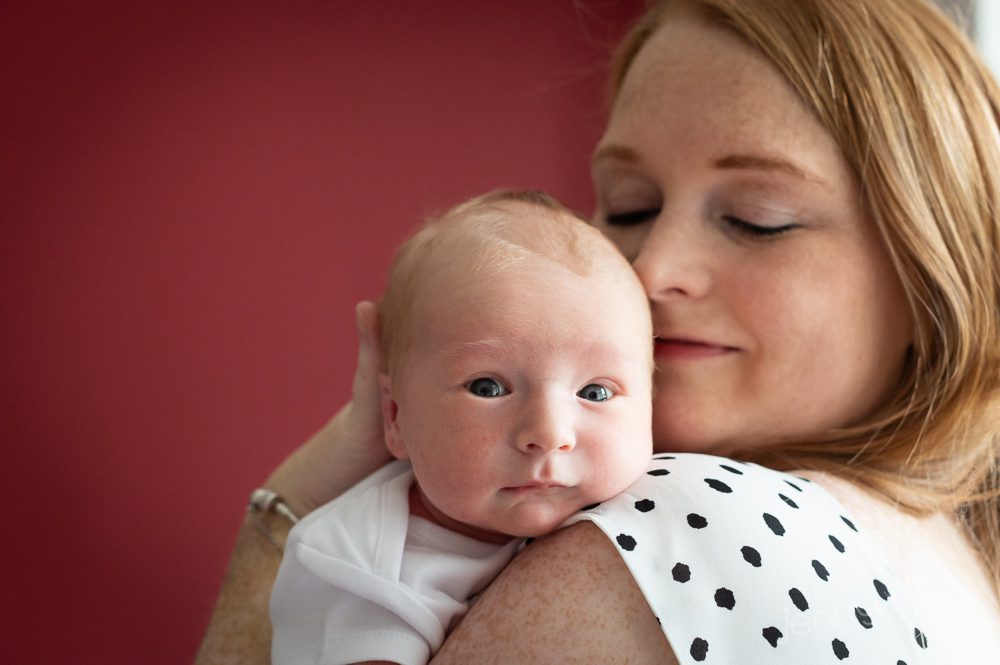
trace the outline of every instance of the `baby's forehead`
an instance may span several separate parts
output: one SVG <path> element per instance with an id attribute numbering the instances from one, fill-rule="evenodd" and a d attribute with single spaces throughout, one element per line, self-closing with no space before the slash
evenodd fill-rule
<path id="1" fill-rule="evenodd" d="M 461 290 L 467 294 L 488 293 L 495 297 L 526 298 L 543 294 L 579 298 L 584 297 L 598 307 L 605 301 L 619 298 L 629 289 L 640 289 L 630 268 L 619 261 L 617 256 L 603 248 L 581 247 L 581 255 L 565 253 L 547 248 L 543 251 L 495 238 L 483 238 L 472 235 L 460 241 L 447 244 L 423 265 L 425 288 L 419 289 L 429 296 L 437 296 Z M 599 287 L 610 283 L 617 286 L 613 293 Z"/>
<path id="2" fill-rule="evenodd" d="M 452 265 L 456 261 L 484 270 L 494 269 L 501 270 L 513 264 L 528 264 L 546 262 L 562 266 L 582 277 L 588 277 L 592 272 L 627 267 L 623 257 L 599 232 L 569 210 L 549 208 L 532 202 L 503 200 L 458 209 L 428 227 L 438 250 L 430 263 Z"/>
<path id="3" fill-rule="evenodd" d="M 641 309 L 647 309 L 645 296 L 632 268 L 616 248 L 594 228 L 570 212 L 519 201 L 473 206 L 441 219 L 427 229 L 431 234 L 415 278 L 424 284 L 423 295 L 438 295 L 461 288 L 467 293 L 480 290 L 526 296 L 537 290 L 558 294 L 565 291 L 568 297 L 585 298 L 597 313 L 607 305 L 623 299 Z M 538 280 L 526 286 L 522 280 L 526 272 L 535 275 Z M 598 288 L 608 284 L 612 288 Z"/>
<path id="4" fill-rule="evenodd" d="M 650 316 L 645 296 L 630 268 L 607 270 L 594 266 L 582 273 L 544 256 L 526 255 L 504 265 L 497 262 L 475 266 L 468 262 L 445 266 L 420 292 L 412 304 L 415 316 L 420 319 L 424 330 L 439 330 L 446 326 L 456 343 L 492 338 L 498 330 L 506 330 L 508 337 L 524 340 L 531 339 L 540 331 L 564 330 L 566 338 L 583 337 L 601 330 L 616 329 L 626 346 L 634 342 L 632 330 L 636 337 L 648 336 L 641 323 Z"/>

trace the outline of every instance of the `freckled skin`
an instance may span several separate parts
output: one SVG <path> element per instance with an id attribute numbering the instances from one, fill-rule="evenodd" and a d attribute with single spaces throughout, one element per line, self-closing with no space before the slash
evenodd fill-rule
<path id="1" fill-rule="evenodd" d="M 497 578 L 432 660 L 435 665 L 451 663 L 460 664 L 580 663 L 673 665 L 677 662 L 660 627 L 618 553 L 605 536 L 592 524 L 580 523 L 538 540 L 516 558 L 517 566 L 510 566 Z"/>

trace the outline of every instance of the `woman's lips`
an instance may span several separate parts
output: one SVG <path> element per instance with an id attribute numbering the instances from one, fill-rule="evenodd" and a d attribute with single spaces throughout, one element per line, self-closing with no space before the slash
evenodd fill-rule
<path id="1" fill-rule="evenodd" d="M 659 358 L 680 359 L 693 359 L 714 357 L 728 354 L 737 351 L 735 348 L 701 341 L 676 338 L 659 338 L 655 338 L 654 355 Z"/>

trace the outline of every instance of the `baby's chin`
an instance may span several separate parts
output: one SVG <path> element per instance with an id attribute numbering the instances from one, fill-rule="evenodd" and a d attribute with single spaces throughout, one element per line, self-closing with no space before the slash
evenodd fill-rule
<path id="1" fill-rule="evenodd" d="M 511 514 L 489 527 L 493 530 L 523 538 L 529 537 L 531 538 L 543 536 L 556 530 L 568 519 L 581 510 L 584 506 L 571 506 L 556 509 L 550 506 L 518 506 Z"/>

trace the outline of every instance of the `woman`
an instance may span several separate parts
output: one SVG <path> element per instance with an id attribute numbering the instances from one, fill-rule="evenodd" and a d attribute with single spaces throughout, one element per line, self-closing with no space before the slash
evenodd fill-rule
<path id="1" fill-rule="evenodd" d="M 940 14 L 917 0 L 679 0 L 655 5 L 625 40 L 617 63 L 611 118 L 594 158 L 598 224 L 631 260 L 649 296 L 657 333 L 657 392 L 653 406 L 656 450 L 710 453 L 793 471 L 855 517 L 871 562 L 895 569 L 900 610 L 919 617 L 915 655 L 960 663 L 1000 649 L 1000 517 L 1000 224 L 994 212 L 1000 208 L 1000 92 L 961 36 Z M 730 635 L 705 645 L 679 635 L 675 616 L 692 612 L 695 625 L 723 621 L 700 607 L 670 605 L 664 589 L 623 558 L 621 541 L 584 521 L 528 547 L 489 588 L 435 658 L 435 662 L 670 662 L 705 662 L 741 647 Z M 269 483 L 300 513 L 336 494 L 383 461 L 373 383 L 373 309 L 358 307 L 362 341 L 354 401 L 275 473 Z M 266 662 L 267 627 L 262 612 L 277 556 L 246 526 L 201 654 L 209 663 L 224 644 Z M 788 623 L 782 635 L 764 632 L 769 662 L 791 662 L 779 645 L 795 642 Z M 815 655 L 872 662 L 836 640 L 816 647 Z M 691 536 L 662 528 L 664 547 Z M 855 614 L 863 635 L 872 623 L 865 611 Z M 260 643 L 239 645 L 226 638 L 251 639 L 256 625 Z M 668 505 L 684 497 L 666 494 L 660 501 Z"/>

